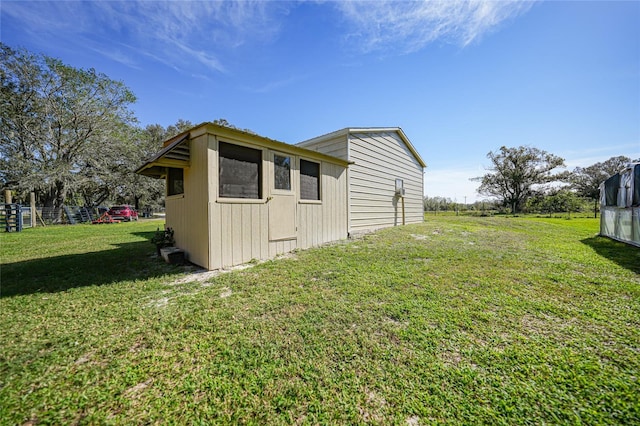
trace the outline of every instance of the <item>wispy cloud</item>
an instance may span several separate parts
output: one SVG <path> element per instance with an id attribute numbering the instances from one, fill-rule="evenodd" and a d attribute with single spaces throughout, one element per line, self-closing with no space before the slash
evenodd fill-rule
<path id="1" fill-rule="evenodd" d="M 1 12 L 21 22 L 23 30 L 41 36 L 42 44 L 51 43 L 62 44 L 67 48 L 88 48 L 124 65 L 137 68 L 137 58 L 141 55 L 147 56 L 175 69 L 183 69 L 174 63 L 194 62 L 212 72 L 224 72 L 225 68 L 219 52 L 239 47 L 248 41 L 267 43 L 277 35 L 279 28 L 278 14 L 286 13 L 285 9 L 263 1 L 107 1 L 85 2 L 66 1 L 62 2 L 39 2 L 35 8 L 31 2 L 4 2 Z M 120 43 L 113 43 L 114 35 Z"/>
<path id="2" fill-rule="evenodd" d="M 220 58 L 220 52 L 243 45 L 248 40 L 269 41 L 277 32 L 277 20 L 269 13 L 268 4 L 264 2 L 246 1 L 214 1 L 210 2 L 180 1 L 167 1 L 165 2 L 100 2 L 96 5 L 102 15 L 109 16 L 119 30 L 131 39 L 138 52 L 144 54 L 148 52 L 164 64 L 181 69 L 173 64 L 194 61 L 210 71 L 225 72 L 226 68 Z"/>
<path id="3" fill-rule="evenodd" d="M 234 50 L 247 45 L 265 46 L 277 41 L 288 19 L 293 19 L 292 13 L 305 2 L 291 2 L 248 0 L 228 1 L 67 1 L 38 2 L 36 7 L 30 2 L 2 2 L 2 14 L 20 23 L 22 30 L 30 33 L 32 39 L 37 39 L 46 53 L 55 43 L 55 49 L 76 52 L 89 50 L 132 69 L 140 69 L 145 59 L 151 58 L 159 64 L 186 75 L 204 75 L 233 72 L 234 66 L 226 62 Z M 397 1 L 358 1 L 321 3 L 322 7 L 333 8 L 344 20 L 335 28 L 360 51 L 366 52 L 382 50 L 404 53 L 416 51 L 437 40 L 445 40 L 464 45 L 474 42 L 506 20 L 526 12 L 531 6 L 532 2 L 512 1 L 447 0 L 411 2 Z M 274 81 L 252 91 L 268 92 L 293 83 L 301 77 L 293 77 Z"/>
<path id="4" fill-rule="evenodd" d="M 115 62 L 119 63 L 133 69 L 142 70 L 142 66 L 138 63 L 134 57 L 121 49 L 113 47 L 108 49 L 103 46 L 97 47 L 93 47 L 89 46 L 88 48 L 93 51 L 104 57 L 108 58 Z M 128 52 L 130 48 L 125 46 Z"/>
<path id="5" fill-rule="evenodd" d="M 566 150 L 557 154 L 566 159 L 565 163 L 568 169 L 572 170 L 576 167 L 587 167 L 596 163 L 605 161 L 611 157 L 624 156 L 631 158 L 631 160 L 640 159 L 640 142 L 633 143 L 613 144 L 611 145 L 605 144 L 599 147 L 593 148 L 586 148 L 579 150 Z"/>
<path id="6" fill-rule="evenodd" d="M 309 76 L 303 75 L 294 75 L 287 78 L 285 78 L 268 82 L 261 86 L 257 87 L 247 87 L 245 88 L 248 92 L 261 94 L 273 92 L 275 90 L 282 88 L 303 80 Z"/>
<path id="7" fill-rule="evenodd" d="M 349 35 L 349 39 L 359 44 L 360 48 L 366 52 L 391 49 L 405 53 L 414 52 L 437 40 L 443 40 L 464 46 L 478 40 L 487 33 L 493 30 L 503 21 L 520 15 L 528 11 L 534 3 L 529 1 L 493 0 L 441 0 L 435 1 L 404 2 L 400 1 L 361 1 L 339 2 L 335 4 L 354 29 Z"/>

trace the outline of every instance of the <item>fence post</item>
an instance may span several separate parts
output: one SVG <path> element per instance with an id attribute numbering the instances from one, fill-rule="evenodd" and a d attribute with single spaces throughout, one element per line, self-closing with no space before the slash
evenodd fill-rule
<path id="1" fill-rule="evenodd" d="M 20 204 L 15 204 L 16 208 L 16 231 L 20 233 L 23 229 L 23 222 L 22 209 Z"/>
<path id="2" fill-rule="evenodd" d="M 5 201 L 5 231 L 7 232 L 11 232 L 12 228 L 11 226 L 11 222 L 12 216 L 11 217 L 12 209 L 11 211 L 12 195 L 11 190 L 8 189 L 4 191 Z"/>
<path id="3" fill-rule="evenodd" d="M 35 193 L 30 191 L 30 227 L 35 228 L 37 224 L 37 217 L 36 219 L 37 212 L 36 208 Z"/>
<path id="4" fill-rule="evenodd" d="M 4 204 L 5 222 L 5 232 L 21 232 L 23 227 L 21 207 L 19 204 Z"/>

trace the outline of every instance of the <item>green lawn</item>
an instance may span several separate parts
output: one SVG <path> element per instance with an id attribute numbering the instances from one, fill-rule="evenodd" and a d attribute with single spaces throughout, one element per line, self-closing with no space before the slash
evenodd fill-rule
<path id="1" fill-rule="evenodd" d="M 597 237 L 597 219 L 479 218 L 429 215 L 424 224 L 387 229 L 360 239 L 300 252 L 292 257 L 259 264 L 251 268 L 222 275 L 205 282 L 182 280 L 185 268 L 166 265 L 153 258 L 154 248 L 147 240 L 161 222 L 39 228 L 16 234 L 0 234 L 1 274 L 0 323 L 0 424 L 85 424 L 105 423 L 394 424 L 640 424 L 640 249 Z"/>

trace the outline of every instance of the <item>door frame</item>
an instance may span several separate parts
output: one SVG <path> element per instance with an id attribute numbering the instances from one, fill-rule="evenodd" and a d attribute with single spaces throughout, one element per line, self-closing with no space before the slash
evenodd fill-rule
<path id="1" fill-rule="evenodd" d="M 269 176 L 268 181 L 269 195 L 267 200 L 268 210 L 268 235 L 269 241 L 274 241 L 293 240 L 297 239 L 297 203 L 296 188 L 294 176 L 296 157 L 290 154 L 277 151 L 269 150 Z M 276 189 L 275 168 L 275 156 L 285 157 L 289 158 L 289 169 L 290 189 Z"/>

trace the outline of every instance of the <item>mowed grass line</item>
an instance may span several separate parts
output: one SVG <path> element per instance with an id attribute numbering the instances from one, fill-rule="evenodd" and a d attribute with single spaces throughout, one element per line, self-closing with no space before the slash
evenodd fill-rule
<path id="1" fill-rule="evenodd" d="M 511 424 L 570 423 L 599 424 L 640 423 L 638 372 L 640 365 L 640 250 L 596 236 L 598 221 L 591 219 L 480 218 L 429 216 L 424 224 L 387 229 L 356 240 L 296 253 L 295 257 L 267 262 L 201 282 L 175 283 L 175 270 L 151 260 L 152 246 L 130 254 L 129 259 L 149 269 L 170 268 L 124 281 L 99 280 L 101 285 L 65 286 L 59 291 L 18 293 L 1 298 L 0 423 L 19 424 L 31 420 L 43 423 L 362 424 L 422 424 L 445 423 Z M 2 235 L 2 278 L 4 287 L 6 235 Z M 138 240 L 134 223 L 127 233 L 116 238 Z M 110 232 L 125 232 L 125 228 L 104 229 L 106 241 Z"/>

